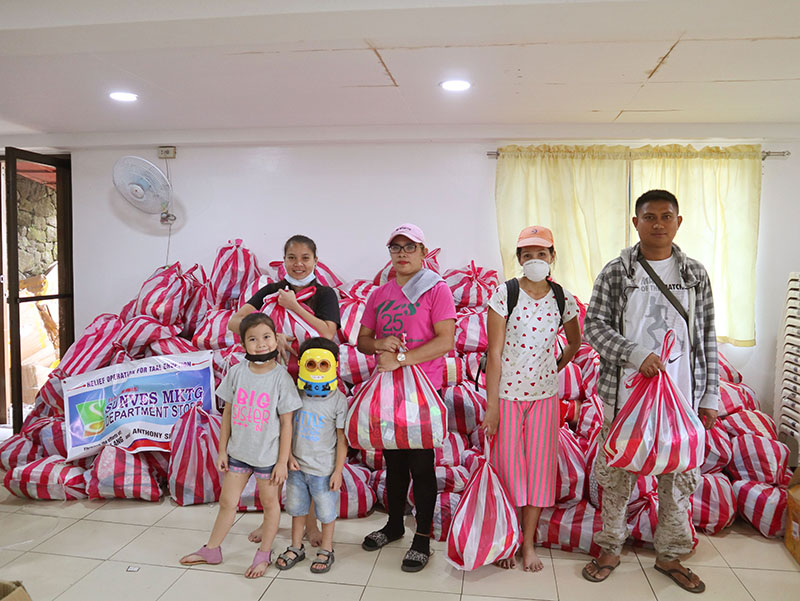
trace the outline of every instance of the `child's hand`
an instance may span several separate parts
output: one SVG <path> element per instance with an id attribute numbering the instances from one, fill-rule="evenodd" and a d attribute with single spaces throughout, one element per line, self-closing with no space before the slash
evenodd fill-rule
<path id="1" fill-rule="evenodd" d="M 395 353 L 400 351 L 402 346 L 402 342 L 397 336 L 389 336 L 389 337 L 377 339 L 375 342 L 375 348 L 376 352 L 384 352 Z"/>
<path id="2" fill-rule="evenodd" d="M 226 451 L 221 451 L 218 455 L 217 463 L 217 467 L 219 471 L 224 472 L 228 472 L 228 456 Z"/>
<path id="3" fill-rule="evenodd" d="M 342 483 L 342 473 L 334 471 L 330 478 L 330 490 L 335 491 L 340 490 Z"/>
<path id="4" fill-rule="evenodd" d="M 300 468 L 299 464 L 296 459 L 293 455 L 289 455 L 288 465 L 288 469 L 291 471 L 298 471 Z"/>
<path id="5" fill-rule="evenodd" d="M 272 482 L 275 486 L 281 486 L 286 481 L 288 474 L 287 465 L 284 463 L 277 463 L 273 469 L 271 478 Z"/>

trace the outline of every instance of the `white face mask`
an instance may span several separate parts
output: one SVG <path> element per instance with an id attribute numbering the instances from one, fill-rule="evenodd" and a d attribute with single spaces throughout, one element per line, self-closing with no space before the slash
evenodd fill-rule
<path id="1" fill-rule="evenodd" d="M 522 267 L 523 269 L 523 275 L 528 279 L 534 282 L 538 282 L 543 280 L 550 274 L 550 265 L 545 261 L 536 259 L 532 259 L 524 263 Z"/>
<path id="2" fill-rule="evenodd" d="M 286 281 L 292 285 L 297 286 L 303 287 L 307 285 L 315 279 L 315 273 L 313 270 L 311 273 L 302 279 L 298 280 L 287 273 L 285 276 Z"/>

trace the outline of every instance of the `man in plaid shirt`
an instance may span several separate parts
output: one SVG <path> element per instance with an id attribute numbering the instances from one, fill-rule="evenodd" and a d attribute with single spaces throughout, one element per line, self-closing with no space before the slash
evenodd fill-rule
<path id="1" fill-rule="evenodd" d="M 609 466 L 602 448 L 612 421 L 630 395 L 623 382 L 637 372 L 652 378 L 660 370 L 666 371 L 697 412 L 706 429 L 711 428 L 716 420 L 719 395 L 718 361 L 713 298 L 708 274 L 702 264 L 686 256 L 673 242 L 682 221 L 675 196 L 665 190 L 650 190 L 637 199 L 633 223 L 641 241 L 606 265 L 596 280 L 585 320 L 584 337 L 601 357 L 598 392 L 604 402 L 605 421 L 598 440 L 599 449 L 594 466 L 597 482 L 603 489 L 601 512 L 604 526 L 594 537 L 603 552 L 583 569 L 583 577 L 594 582 L 604 581 L 619 563 L 621 550 L 627 536 L 626 508 L 639 475 Z M 690 519 L 690 497 L 699 481 L 699 468 L 687 472 L 658 475 L 659 514 L 654 543 L 657 554 L 655 568 L 687 591 L 701 593 L 706 587 L 698 576 L 680 563 L 680 557 L 691 552 L 693 541 Z M 676 343 L 669 357 L 662 364 L 660 352 L 666 331 L 672 329 L 676 335 Z M 652 269 L 683 309 L 683 315 L 649 275 L 641 259 Z"/>

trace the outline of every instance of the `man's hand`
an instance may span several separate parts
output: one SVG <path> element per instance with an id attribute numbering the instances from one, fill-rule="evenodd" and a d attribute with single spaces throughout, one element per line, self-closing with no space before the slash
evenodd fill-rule
<path id="1" fill-rule="evenodd" d="M 704 408 L 700 408 L 698 411 L 698 415 L 706 430 L 710 430 L 714 425 L 717 419 L 718 411 L 710 409 Z"/>
<path id="2" fill-rule="evenodd" d="M 376 352 L 380 353 L 384 352 L 395 353 L 400 351 L 402 346 L 402 341 L 398 337 L 392 336 L 384 338 L 376 339 L 375 344 L 375 348 Z"/>
<path id="3" fill-rule="evenodd" d="M 640 373 L 647 378 L 651 378 L 657 375 L 658 371 L 666 371 L 665 365 L 661 362 L 660 357 L 653 353 L 651 353 L 642 363 L 639 369 Z"/>
<path id="4" fill-rule="evenodd" d="M 392 352 L 383 352 L 378 354 L 377 365 L 378 372 L 390 372 L 402 366 L 397 359 L 397 355 Z"/>

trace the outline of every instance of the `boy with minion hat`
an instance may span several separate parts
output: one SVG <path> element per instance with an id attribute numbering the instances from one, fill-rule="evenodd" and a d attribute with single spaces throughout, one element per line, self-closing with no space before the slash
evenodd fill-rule
<path id="1" fill-rule="evenodd" d="M 339 493 L 347 451 L 347 445 L 344 430 L 348 407 L 346 397 L 337 387 L 339 350 L 337 345 L 329 339 L 316 337 L 304 340 L 299 349 L 299 373 L 297 385 L 301 392 L 302 408 L 296 411 L 293 433 L 292 454 L 289 459 L 286 510 L 292 517 L 292 543 L 274 564 L 281 570 L 288 570 L 306 557 L 302 542 L 307 516 L 313 499 L 316 515 L 322 524 L 322 542 L 310 567 L 311 573 L 324 573 L 329 571 L 334 561 L 332 542 L 335 522 L 338 512 Z"/>

